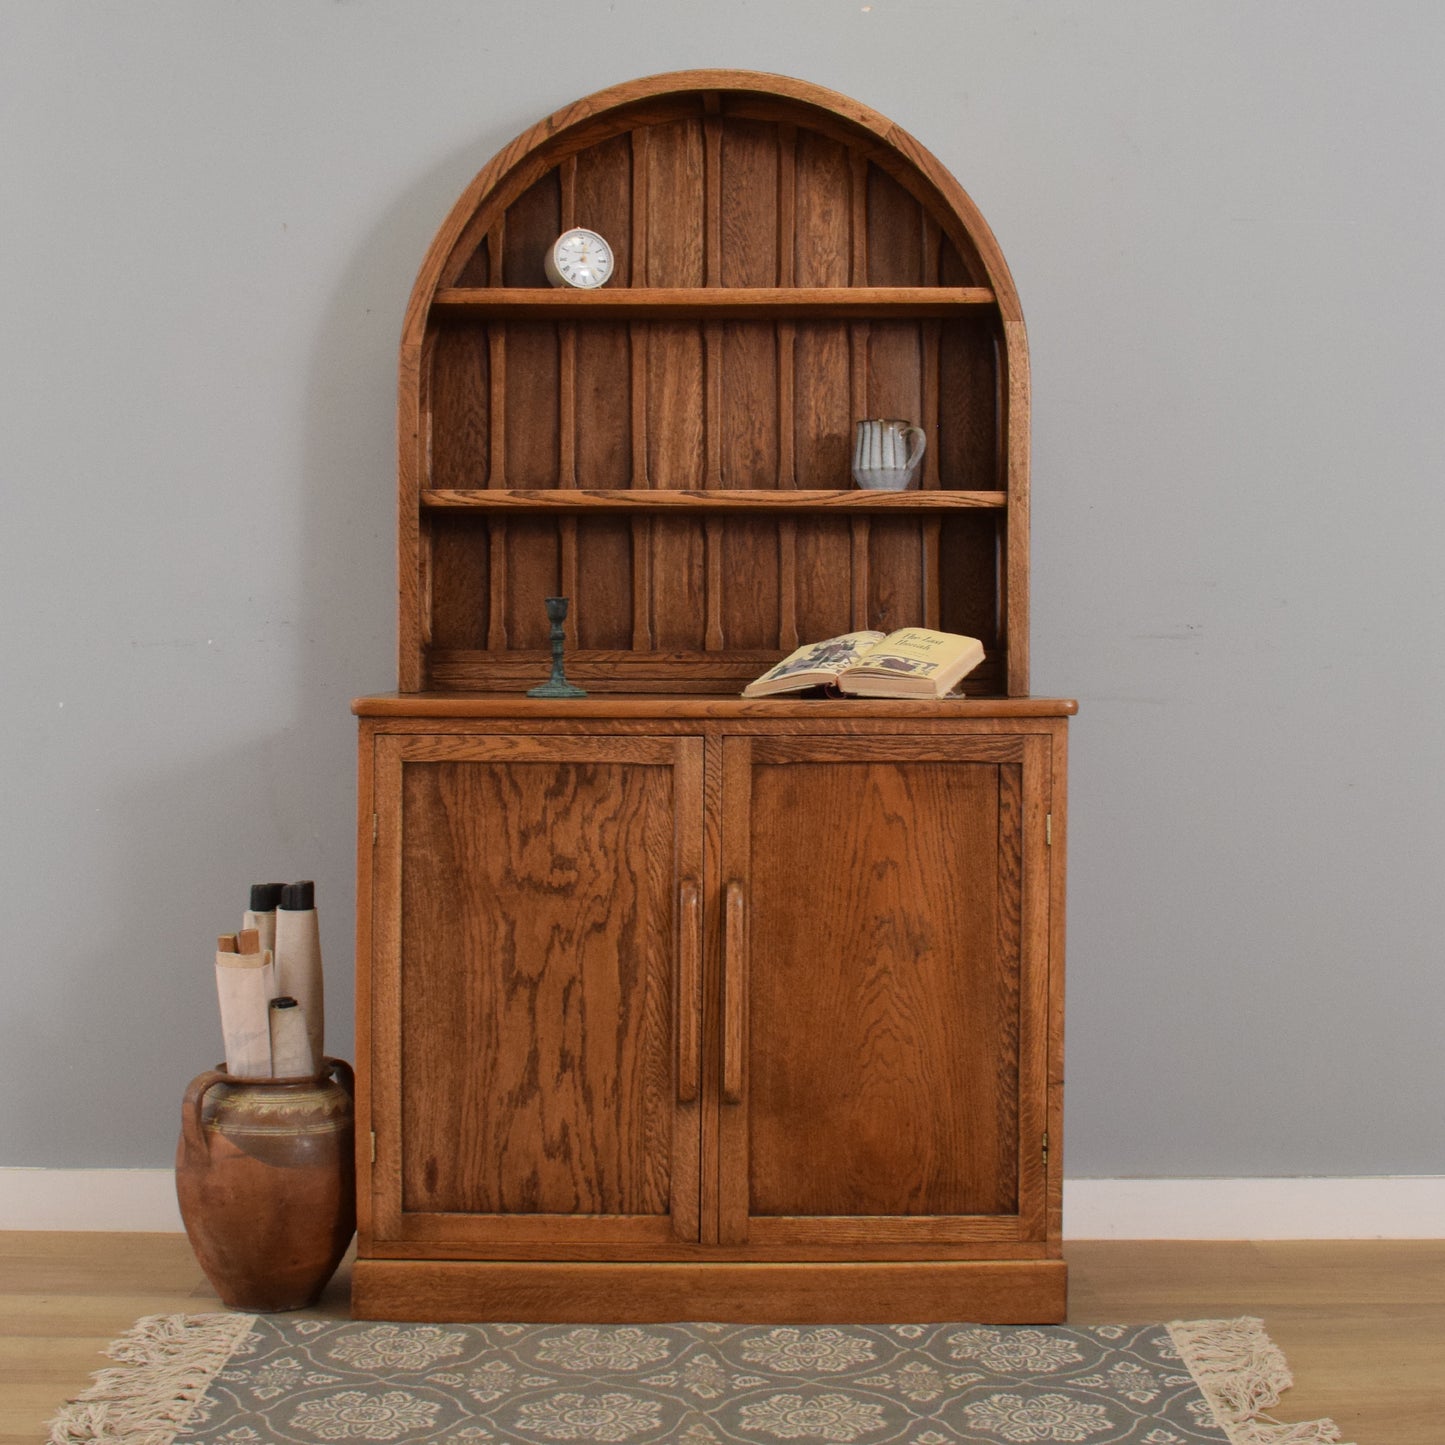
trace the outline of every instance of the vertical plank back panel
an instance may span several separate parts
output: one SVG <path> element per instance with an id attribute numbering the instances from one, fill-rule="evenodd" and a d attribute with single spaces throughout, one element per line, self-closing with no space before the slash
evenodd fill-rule
<path id="1" fill-rule="evenodd" d="M 721 209 L 719 283 L 725 286 L 770 286 L 778 284 L 778 218 L 779 146 L 776 126 L 733 120 L 721 132 L 718 202 Z M 775 485 L 779 448 L 778 345 L 775 331 L 766 325 L 729 323 L 722 328 L 720 446 L 721 486 L 733 488 L 766 488 Z"/>
<path id="2" fill-rule="evenodd" d="M 913 518 L 878 517 L 873 519 L 870 526 L 869 549 L 867 624 L 884 632 L 922 623 L 926 614 L 921 527 L 928 524 Z"/>
<path id="3" fill-rule="evenodd" d="M 626 284 L 631 271 L 632 249 L 632 148 L 630 135 L 625 133 L 601 141 L 575 156 L 576 168 L 572 224 L 596 231 L 607 240 L 613 251 L 615 266 L 613 284 Z"/>
<path id="4" fill-rule="evenodd" d="M 939 429 L 938 444 L 942 482 L 945 487 L 967 490 L 990 490 L 1002 488 L 999 380 L 999 360 L 995 335 L 989 326 L 970 321 L 944 323 L 939 344 Z"/>
<path id="5" fill-rule="evenodd" d="M 662 287 L 704 286 L 705 282 L 704 236 L 705 228 L 703 122 L 687 120 L 657 125 L 650 129 L 646 153 L 646 176 L 649 199 L 646 218 L 645 285 Z"/>
<path id="6" fill-rule="evenodd" d="M 487 328 L 478 326 L 446 326 L 435 332 L 430 371 L 431 430 L 431 486 L 445 488 L 478 488 L 487 486 L 490 469 L 490 348 Z"/>
<path id="7" fill-rule="evenodd" d="M 721 536 L 721 565 L 725 588 L 722 605 L 723 646 L 733 648 L 778 648 L 782 599 L 778 522 L 771 518 L 753 519 L 740 515 L 726 520 Z"/>
<path id="8" fill-rule="evenodd" d="M 867 223 L 867 284 L 871 286 L 915 286 L 936 284 L 936 277 L 925 276 L 923 266 L 924 213 L 921 204 L 880 168 L 870 162 L 866 171 Z"/>
<path id="9" fill-rule="evenodd" d="M 847 521 L 827 517 L 798 530 L 796 538 L 796 623 L 799 635 L 806 640 L 823 639 L 852 629 L 851 550 L 851 532 Z"/>
<path id="10" fill-rule="evenodd" d="M 515 516 L 507 521 L 508 562 L 504 584 L 507 643 L 513 649 L 545 649 L 549 644 L 550 626 L 544 608 L 545 598 L 560 593 L 560 563 L 558 522 L 554 517 L 527 518 Z"/>
<path id="11" fill-rule="evenodd" d="M 803 287 L 851 285 L 851 168 L 846 147 L 813 131 L 801 131 L 798 136 L 795 164 L 795 264 L 793 285 Z"/>
<path id="12" fill-rule="evenodd" d="M 847 325 L 841 321 L 798 322 L 795 335 L 793 393 L 795 400 L 796 476 L 799 489 L 831 489 L 851 486 L 852 415 L 850 350 Z"/>
<path id="13" fill-rule="evenodd" d="M 621 516 L 591 519 L 584 530 L 579 529 L 576 604 L 571 615 L 575 615 L 578 646 L 624 652 L 633 646 L 631 580 L 633 564 L 632 530 L 629 522 Z"/>
<path id="14" fill-rule="evenodd" d="M 778 338 L 774 330 L 751 323 L 726 323 L 720 327 L 721 398 L 720 435 L 721 487 L 732 489 L 770 489 L 778 484 L 779 425 Z"/>
<path id="15" fill-rule="evenodd" d="M 922 346 L 921 322 L 916 321 L 875 321 L 869 326 L 867 346 L 867 393 L 863 415 L 901 419 L 918 425 L 923 415 Z M 929 437 L 929 446 L 935 445 L 935 438 Z"/>
<path id="16" fill-rule="evenodd" d="M 549 488 L 558 485 L 561 432 L 561 368 L 557 325 L 553 322 L 510 324 L 506 336 L 505 447 L 504 486 L 511 488 Z"/>
<path id="17" fill-rule="evenodd" d="M 652 126 L 646 149 L 647 183 L 646 279 L 650 286 L 699 286 L 705 283 L 705 182 L 703 121 L 689 119 Z M 701 488 L 705 483 L 705 380 L 703 327 L 699 322 L 658 323 L 649 326 L 646 377 L 647 468 L 653 486 L 680 489 Z M 702 652 L 707 644 L 705 524 L 695 518 L 658 516 L 650 522 L 651 620 L 652 644 L 657 650 Z"/>
<path id="18" fill-rule="evenodd" d="M 591 323 L 575 326 L 575 473 L 578 487 L 593 489 L 626 489 L 632 481 L 632 373 L 628 326 L 621 323 Z"/>
<path id="19" fill-rule="evenodd" d="M 781 157 L 778 127 L 768 124 L 732 119 L 721 132 L 720 219 L 721 249 L 719 283 L 724 286 L 771 286 L 783 284 L 779 276 L 779 184 Z"/>
<path id="20" fill-rule="evenodd" d="M 948 517 L 941 526 L 940 551 L 948 560 L 940 569 L 940 627 L 980 638 L 990 650 L 998 645 L 997 575 L 1001 564 L 1001 542 L 997 521 L 988 514 Z"/>
<path id="21" fill-rule="evenodd" d="M 653 603 L 652 613 L 653 645 L 659 651 L 705 651 L 706 642 L 704 579 L 705 554 L 703 521 L 690 517 L 656 517 L 651 520 Z"/>
<path id="22" fill-rule="evenodd" d="M 461 517 L 436 530 L 432 543 L 432 640 L 435 647 L 453 649 L 484 648 L 488 645 L 490 601 L 490 540 L 488 524 L 483 518 Z"/>
<path id="23" fill-rule="evenodd" d="M 503 284 L 510 287 L 536 287 L 548 285 L 543 262 L 547 251 L 562 229 L 560 175 L 553 169 L 524 192 L 507 210 L 502 248 L 502 280 L 492 278 L 491 285 Z"/>
<path id="24" fill-rule="evenodd" d="M 494 284 L 491 277 L 490 254 L 487 238 L 483 237 L 470 258 L 463 267 L 457 278 L 457 285 L 465 287 L 484 287 Z"/>

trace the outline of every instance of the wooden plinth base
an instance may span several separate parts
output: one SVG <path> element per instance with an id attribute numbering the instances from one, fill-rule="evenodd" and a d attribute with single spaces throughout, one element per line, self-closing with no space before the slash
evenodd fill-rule
<path id="1" fill-rule="evenodd" d="M 353 1318 L 410 1321 L 637 1323 L 696 1320 L 766 1323 L 864 1323 L 962 1321 L 985 1323 L 1056 1323 L 1065 1320 L 1068 1269 L 1062 1260 L 837 1264 L 676 1264 L 445 1262 L 357 1259 L 352 1278 Z"/>

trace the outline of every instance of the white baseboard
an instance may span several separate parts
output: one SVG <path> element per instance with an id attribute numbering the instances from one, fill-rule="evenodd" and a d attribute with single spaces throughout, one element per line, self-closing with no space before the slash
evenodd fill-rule
<path id="1" fill-rule="evenodd" d="M 1065 1183 L 1064 1224 L 1068 1239 L 1259 1239 L 1432 1238 L 1445 1236 L 1445 1175 L 1329 1178 L 1072 1179 Z M 171 1232 L 182 1230 L 171 1169 L 51 1169 L 0 1167 L 0 1229 Z"/>
<path id="2" fill-rule="evenodd" d="M 183 1229 L 176 1197 L 174 1172 L 169 1169 L 60 1169 L 0 1167 L 0 1229 L 23 1230 L 177 1232 Z"/>
<path id="3" fill-rule="evenodd" d="M 1347 1239 L 1436 1238 L 1445 1236 L 1445 1176 L 1113 1179 L 1065 1179 L 1063 1220 L 1065 1239 Z"/>

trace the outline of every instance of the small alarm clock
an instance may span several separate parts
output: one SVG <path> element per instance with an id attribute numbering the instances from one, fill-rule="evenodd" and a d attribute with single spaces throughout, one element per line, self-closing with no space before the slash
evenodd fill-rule
<path id="1" fill-rule="evenodd" d="M 592 289 L 602 286 L 611 278 L 614 266 L 614 256 L 608 243 L 596 232 L 583 228 L 573 228 L 563 232 L 553 243 L 545 256 L 545 271 L 552 286 Z"/>

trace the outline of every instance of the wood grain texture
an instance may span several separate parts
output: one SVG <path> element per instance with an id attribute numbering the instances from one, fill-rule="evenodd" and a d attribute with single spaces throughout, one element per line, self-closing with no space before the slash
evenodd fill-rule
<path id="1" fill-rule="evenodd" d="M 483 488 L 490 482 L 491 441 L 490 339 L 487 327 L 457 326 L 440 329 L 436 335 L 429 374 L 431 379 L 431 485 L 447 488 Z"/>
<path id="2" fill-rule="evenodd" d="M 352 1311 L 354 1318 L 419 1321 L 660 1322 L 679 1319 L 780 1323 L 966 1320 L 984 1323 L 1048 1323 L 1063 1320 L 1066 1309 L 1066 1269 L 1062 1261 L 932 1262 L 927 1264 L 669 1265 L 356 1261 L 352 1277 Z"/>
<path id="3" fill-rule="evenodd" d="M 468 516 L 447 517 L 446 523 L 433 529 L 431 545 L 431 656 L 435 649 L 482 648 L 505 645 L 500 629 L 504 612 L 493 610 L 492 596 L 493 560 L 493 523 L 479 513 Z M 494 633 L 492 624 L 495 617 L 499 631 Z"/>
<path id="4" fill-rule="evenodd" d="M 400 1002 L 400 1198 L 401 1213 L 565 1216 L 568 1229 L 582 1216 L 676 1215 L 671 1180 L 681 1158 L 689 1186 L 682 1207 L 696 1238 L 696 1126 L 678 1130 L 674 1097 L 676 857 L 700 876 L 701 747 L 697 742 L 440 738 L 403 743 L 399 799 L 389 825 L 399 831 L 400 902 L 396 948 L 407 981 Z M 626 1237 L 625 1219 L 596 1226 L 600 1238 Z M 674 797 L 676 769 L 688 797 Z"/>
<path id="5" fill-rule="evenodd" d="M 616 768 L 463 764 L 410 765 L 405 776 L 402 947 L 407 980 L 403 1026 L 404 1210 L 473 1213 L 658 1214 L 666 1208 L 671 1110 L 666 1086 L 670 903 L 625 861 L 643 862 L 671 838 L 670 798 L 655 795 L 655 769 L 621 776 Z"/>
<path id="6" fill-rule="evenodd" d="M 419 499 L 425 511 L 524 511 L 532 513 L 658 511 L 764 511 L 788 517 L 796 528 L 800 512 L 892 512 L 940 516 L 959 511 L 1002 511 L 1006 505 L 1005 492 L 825 490 L 659 489 L 544 489 L 424 490 Z"/>
<path id="7" fill-rule="evenodd" d="M 625 282 L 631 276 L 633 239 L 632 184 L 633 150 L 630 133 L 624 133 L 599 140 L 596 144 L 574 153 L 570 158 L 575 167 L 574 212 L 567 224 L 586 227 L 600 233 L 611 246 L 614 258 L 614 284 Z M 553 297 L 569 293 L 552 291 Z"/>
<path id="8" fill-rule="evenodd" d="M 427 687 L 426 662 L 430 641 L 430 598 L 427 592 L 428 553 L 427 534 L 419 510 L 418 498 L 421 489 L 432 481 L 426 471 L 425 436 L 429 426 L 430 366 L 423 363 L 431 348 L 423 337 L 402 345 L 398 364 L 397 511 L 398 626 L 397 637 L 398 688 L 414 692 Z"/>
<path id="9" fill-rule="evenodd" d="M 1006 384 L 1006 429 L 1002 443 L 1006 457 L 1005 472 L 1010 501 L 1005 526 L 1006 548 L 1005 580 L 1001 606 L 1003 628 L 1010 641 L 1007 663 L 1007 693 L 1014 696 L 1027 695 L 1029 672 L 1029 604 L 1028 599 L 1030 496 L 1029 488 L 1031 383 L 1022 318 L 1004 321 L 1007 357 Z"/>
<path id="10" fill-rule="evenodd" d="M 885 735 L 920 732 L 985 736 L 1037 729 L 1047 734 L 1053 724 L 1047 721 L 1076 715 L 1076 700 L 1041 697 L 1007 699 L 951 696 L 943 699 L 803 698 L 785 695 L 767 698 L 713 697 L 699 694 L 650 697 L 592 697 L 563 700 L 441 692 L 424 694 L 382 694 L 354 698 L 351 711 L 358 716 L 386 719 L 388 730 L 406 731 L 408 719 L 423 718 L 447 730 L 465 731 L 480 719 L 500 729 L 546 732 L 585 731 L 595 719 L 617 721 L 620 729 L 660 734 L 703 731 L 721 733 L 727 720 L 746 719 L 754 731 L 809 734 L 824 720 L 830 732 Z"/>
<path id="11" fill-rule="evenodd" d="M 436 321 L 491 320 L 505 321 L 659 319 L 741 320 L 882 318 L 901 319 L 964 318 L 977 311 L 993 312 L 998 301 L 990 289 L 979 287 L 901 287 L 822 285 L 803 288 L 739 285 L 723 289 L 683 286 L 628 286 L 611 282 L 604 290 L 580 291 L 527 288 L 453 288 L 437 293 L 432 310 Z"/>
<path id="12" fill-rule="evenodd" d="M 854 762 L 826 761 L 757 767 L 752 780 L 749 927 L 759 941 L 749 1000 L 750 1211 L 766 1215 L 958 1215 L 1015 1212 L 1018 1186 L 1017 1158 L 1019 822 L 1000 809 L 1001 769 L 990 764 L 877 762 L 864 750 Z"/>
<path id="13" fill-rule="evenodd" d="M 859 1216 L 830 1221 L 827 1241 L 800 1238 L 800 1228 L 811 1231 L 815 1221 L 780 1218 L 753 1219 L 747 1241 L 733 1246 L 712 1239 L 683 1241 L 671 1234 L 664 1218 L 631 1219 L 627 1241 L 612 1239 L 607 1220 L 569 1218 L 564 1231 L 551 1216 L 407 1215 L 402 1226 L 404 1238 L 390 1238 L 361 1256 L 401 1260 L 473 1260 L 481 1258 L 538 1262 L 644 1262 L 706 1264 L 906 1262 L 925 1260 L 1005 1260 L 1059 1258 L 1059 1254 L 1042 1241 L 1022 1240 L 1016 1216 L 930 1219 Z"/>
<path id="14" fill-rule="evenodd" d="M 524 488 L 557 486 L 559 467 L 560 401 L 561 378 L 558 329 L 554 323 L 524 323 L 509 327 L 506 334 L 505 424 L 504 474 L 507 486 Z"/>
<path id="15" fill-rule="evenodd" d="M 633 484 L 631 342 L 626 325 L 603 322 L 575 327 L 575 449 L 577 486 L 590 489 L 623 489 Z"/>
<path id="16" fill-rule="evenodd" d="M 705 230 L 706 224 L 703 127 L 700 120 L 659 124 L 651 128 L 646 152 L 646 177 L 649 200 L 647 215 L 645 285 L 661 287 L 699 287 L 705 285 Z"/>

